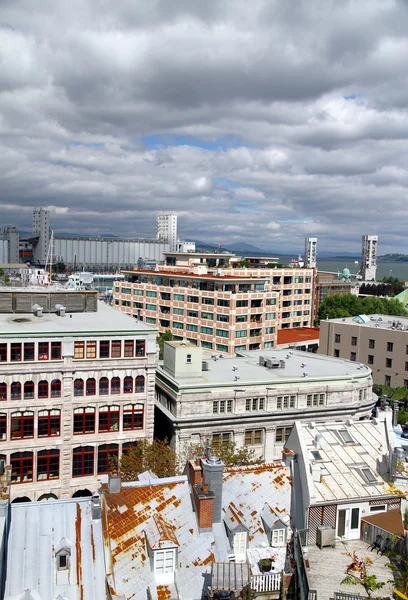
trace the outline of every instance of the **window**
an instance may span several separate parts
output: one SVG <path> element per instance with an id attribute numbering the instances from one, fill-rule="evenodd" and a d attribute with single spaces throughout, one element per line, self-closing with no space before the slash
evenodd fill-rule
<path id="1" fill-rule="evenodd" d="M 177 307 L 173 308 L 173 314 L 178 315 L 184 315 L 184 309 L 180 308 L 175 308 Z"/>
<path id="2" fill-rule="evenodd" d="M 89 475 L 93 475 L 94 471 L 94 448 L 90 446 L 84 446 L 82 447 L 78 447 L 73 449 L 73 457 L 72 476 L 77 477 Z"/>
<path id="3" fill-rule="evenodd" d="M 34 438 L 34 413 L 31 411 L 20 412 L 22 411 L 17 411 L 11 414 L 11 438 L 15 439 Z"/>
<path id="4" fill-rule="evenodd" d="M 271 546 L 274 547 L 280 547 L 284 546 L 285 540 L 285 530 L 283 529 L 277 529 L 272 531 L 271 542 Z"/>
<path id="5" fill-rule="evenodd" d="M 98 460 L 97 473 L 99 474 L 108 473 L 110 469 L 111 463 L 117 464 L 118 460 L 118 444 L 105 444 L 98 447 Z"/>
<path id="6" fill-rule="evenodd" d="M 145 356 L 145 340 L 136 340 L 136 356 L 138 357 Z"/>
<path id="7" fill-rule="evenodd" d="M 86 358 L 89 359 L 95 359 L 96 357 L 96 341 L 88 341 L 86 344 Z"/>
<path id="8" fill-rule="evenodd" d="M 213 298 L 203 297 L 202 300 L 202 304 L 207 305 L 214 305 L 214 300 Z"/>
<path id="9" fill-rule="evenodd" d="M 238 338 L 243 338 L 247 337 L 247 330 L 237 330 L 239 331 L 235 331 L 235 337 Z"/>
<path id="10" fill-rule="evenodd" d="M 244 445 L 248 446 L 261 445 L 263 442 L 263 431 L 262 429 L 259 429 L 255 430 L 249 430 L 245 431 Z"/>
<path id="11" fill-rule="evenodd" d="M 104 406 L 100 407 L 99 412 L 99 427 L 98 425 L 99 432 L 110 432 L 119 430 L 119 406 L 114 405 L 110 406 Z"/>
<path id="12" fill-rule="evenodd" d="M 38 452 L 37 457 L 37 480 L 59 479 L 59 449 L 51 449 L 49 450 L 43 450 Z"/>
<path id="13" fill-rule="evenodd" d="M 182 322 L 178 322 L 174 321 L 173 324 L 174 328 L 178 329 L 182 329 L 184 328 L 184 324 Z"/>
<path id="14" fill-rule="evenodd" d="M 22 344 L 20 343 L 13 343 L 9 346 L 11 346 L 11 362 L 17 362 L 22 360 L 22 353 L 21 348 L 22 350 Z"/>
<path id="15" fill-rule="evenodd" d="M 113 377 L 111 380 L 111 393 L 112 395 L 116 395 L 120 394 L 121 390 L 121 382 L 119 377 Z"/>
<path id="16" fill-rule="evenodd" d="M 34 384 L 32 381 L 28 381 L 24 383 L 24 399 L 34 399 Z"/>
<path id="17" fill-rule="evenodd" d="M 86 382 L 86 395 L 88 396 L 95 395 L 96 393 L 96 380 L 93 378 L 88 378 Z"/>
<path id="18" fill-rule="evenodd" d="M 245 408 L 246 412 L 251 412 L 260 411 L 264 410 L 265 406 L 265 397 L 260 397 L 262 398 L 258 398 L 246 399 Z"/>
<path id="19" fill-rule="evenodd" d="M 197 332 L 198 330 L 198 326 L 191 324 L 187 324 L 186 327 L 187 330 L 190 331 Z"/>
<path id="20" fill-rule="evenodd" d="M 61 342 L 51 342 L 51 360 L 60 360 L 62 356 L 62 346 Z"/>
<path id="21" fill-rule="evenodd" d="M 134 355 L 134 341 L 132 340 L 125 340 L 124 345 L 124 357 L 133 357 Z"/>
<path id="22" fill-rule="evenodd" d="M 296 396 L 294 395 L 288 396 L 290 395 L 285 395 L 287 396 L 278 396 L 277 399 L 277 409 L 282 409 L 295 408 L 296 402 Z"/>
<path id="23" fill-rule="evenodd" d="M 147 290 L 146 293 L 146 297 L 150 297 L 155 298 L 157 297 L 157 293 L 155 291 Z"/>
<path id="24" fill-rule="evenodd" d="M 239 557 L 244 558 L 246 554 L 247 544 L 247 532 L 242 531 L 234 534 L 233 539 L 233 552 L 235 557 Z"/>
<path id="25" fill-rule="evenodd" d="M 11 385 L 11 400 L 21 400 L 22 393 L 21 392 L 21 383 L 19 382 L 13 382 Z M 0 391 L 0 398 L 3 399 L 8 399 L 6 398 L 2 398 L 1 393 Z"/>
<path id="26" fill-rule="evenodd" d="M 390 358 L 386 358 L 386 368 L 391 368 L 392 366 L 392 359 Z"/>
<path id="27" fill-rule="evenodd" d="M 135 382 L 135 391 L 136 393 L 140 393 L 144 392 L 145 388 L 145 377 L 142 375 L 140 375 L 136 377 Z"/>
<path id="28" fill-rule="evenodd" d="M 0 441 L 3 441 L 7 439 L 7 414 L 3 413 L 0 413 Z"/>
<path id="29" fill-rule="evenodd" d="M 391 376 L 385 375 L 384 382 L 385 385 L 387 386 L 391 386 Z"/>
<path id="30" fill-rule="evenodd" d="M 45 410 L 39 411 L 38 416 L 38 437 L 54 437 L 60 435 L 60 410 L 53 409 L 51 410 Z"/>
<path id="31" fill-rule="evenodd" d="M 209 327 L 201 326 L 201 333 L 207 334 L 208 335 L 212 335 L 213 333 L 213 328 Z"/>
<path id="32" fill-rule="evenodd" d="M 38 345 L 38 360 L 49 360 L 49 343 L 47 342 L 40 342 Z"/>
<path id="33" fill-rule="evenodd" d="M 370 506 L 370 512 L 385 512 L 386 510 L 386 505 L 372 505 L 374 506 Z"/>
<path id="34" fill-rule="evenodd" d="M 229 336 L 229 331 L 227 330 L 220 329 L 216 329 L 216 335 L 221 337 L 228 338 Z"/>
<path id="35" fill-rule="evenodd" d="M 7 344 L 5 343 L 1 343 L 0 346 L 0 362 L 7 362 L 8 357 Z"/>
<path id="36" fill-rule="evenodd" d="M 175 552 L 174 548 L 169 550 L 154 550 L 154 570 L 156 575 L 162 575 L 174 573 L 175 567 Z"/>
<path id="37" fill-rule="evenodd" d="M 248 307 L 248 300 L 237 300 L 236 303 L 236 307 L 239 308 L 244 307 Z"/>
<path id="38" fill-rule="evenodd" d="M 367 483 L 371 484 L 372 483 L 377 483 L 377 479 L 376 477 L 370 468 L 366 467 L 367 468 L 362 468 L 361 471 L 363 478 L 366 482 Z"/>
<path id="39" fill-rule="evenodd" d="M 156 324 L 156 319 L 152 317 L 146 317 L 145 320 L 146 323 L 152 324 Z"/>
<path id="40" fill-rule="evenodd" d="M 352 361 L 356 361 L 356 354 L 355 352 L 351 352 L 350 355 L 350 360 Z"/>
<path id="41" fill-rule="evenodd" d="M 10 460 L 12 468 L 11 483 L 21 483 L 28 482 L 33 480 L 33 452 L 17 452 L 10 455 Z"/>
<path id="42" fill-rule="evenodd" d="M 124 379 L 123 394 L 133 393 L 133 377 L 129 376 L 126 376 Z"/>
<path id="43" fill-rule="evenodd" d="M 237 315 L 236 318 L 236 323 L 243 323 L 248 321 L 248 316 L 246 315 Z"/>
<path id="44" fill-rule="evenodd" d="M 139 430 L 143 429 L 144 415 L 144 404 L 128 404 L 123 407 L 123 430 Z"/>
<path id="45" fill-rule="evenodd" d="M 108 341 L 100 341 L 99 348 L 99 354 L 100 358 L 109 358 L 110 356 L 110 342 Z"/>
<path id="46" fill-rule="evenodd" d="M 359 508 L 352 508 L 351 513 L 351 524 L 350 528 L 354 530 L 359 528 Z"/>
<path id="47" fill-rule="evenodd" d="M 198 311 L 194 310 L 188 310 L 187 312 L 187 316 L 193 318 L 198 318 Z"/>
<path id="48" fill-rule="evenodd" d="M 59 379 L 55 379 L 51 381 L 51 398 L 57 398 L 61 397 L 61 382 Z"/>
<path id="49" fill-rule="evenodd" d="M 375 340 L 373 339 L 369 339 L 369 347 L 370 349 L 374 349 L 375 347 Z"/>
<path id="50" fill-rule="evenodd" d="M 201 318 L 204 319 L 209 320 L 213 320 L 213 313 L 202 311 L 201 314 Z"/>
<path id="51" fill-rule="evenodd" d="M 49 386 L 48 381 L 44 380 L 41 380 L 38 384 L 38 398 L 40 399 L 44 399 L 49 397 Z"/>
<path id="52" fill-rule="evenodd" d="M 199 298 L 196 296 L 189 295 L 188 297 L 187 295 L 187 302 L 192 303 L 197 303 L 199 302 Z"/>
<path id="53" fill-rule="evenodd" d="M 102 377 L 99 381 L 99 395 L 108 395 L 109 393 L 109 379 L 106 377 Z"/>
<path id="54" fill-rule="evenodd" d="M 74 380 L 74 397 L 83 396 L 84 394 L 84 383 L 83 379 L 78 378 Z"/>
<path id="55" fill-rule="evenodd" d="M 338 349 L 334 349 L 334 357 L 340 357 L 340 350 Z"/>
<path id="56" fill-rule="evenodd" d="M 268 312 L 267 314 L 266 312 L 265 319 L 268 320 L 275 320 L 276 316 L 276 313 L 274 312 Z M 291 314 L 289 313 L 288 313 L 289 315 Z"/>
<path id="57" fill-rule="evenodd" d="M 213 401 L 213 414 L 220 414 L 231 413 L 232 411 L 232 400 L 220 400 L 218 401 Z"/>
<path id="58" fill-rule="evenodd" d="M 24 354 L 23 354 L 25 363 L 26 362 L 33 361 L 35 360 L 35 347 L 34 343 L 24 343 Z"/>
<path id="59" fill-rule="evenodd" d="M 121 356 L 121 348 L 122 344 L 121 341 L 112 341 L 111 356 L 113 358 L 120 358 Z"/>
<path id="60" fill-rule="evenodd" d="M 73 431 L 74 435 L 80 434 L 93 433 L 95 432 L 95 408 L 91 407 L 83 407 L 74 409 L 74 418 Z"/>
<path id="61" fill-rule="evenodd" d="M 230 305 L 230 300 L 224 299 L 218 299 L 217 301 L 217 305 L 223 307 L 229 307 Z"/>
<path id="62" fill-rule="evenodd" d="M 292 428 L 290 427 L 280 427 L 276 428 L 275 442 L 277 443 L 286 442 L 289 437 Z"/>
<path id="63" fill-rule="evenodd" d="M 391 342 L 387 342 L 387 352 L 393 352 L 393 348 L 394 344 Z"/>
<path id="64" fill-rule="evenodd" d="M 228 352 L 228 346 L 223 344 L 216 344 L 216 350 L 223 352 Z"/>
<path id="65" fill-rule="evenodd" d="M 175 293 L 174 296 L 174 300 L 177 301 L 184 302 L 184 296 L 183 294 L 179 294 Z"/>
<path id="66" fill-rule="evenodd" d="M 74 359 L 84 359 L 85 353 L 84 355 L 85 349 L 85 342 L 75 342 L 74 345 Z"/>
<path id="67" fill-rule="evenodd" d="M 266 327 L 265 330 L 265 334 L 269 335 L 275 333 L 275 327 Z"/>
<path id="68" fill-rule="evenodd" d="M 349 432 L 345 429 L 339 429 L 338 432 L 338 434 L 342 442 L 346 444 L 354 443 L 354 441 L 352 437 Z"/>
<path id="69" fill-rule="evenodd" d="M 224 322 L 228 323 L 229 321 L 229 315 L 217 314 L 217 319 L 215 319 L 219 322 Z"/>
<path id="70" fill-rule="evenodd" d="M 339 334 L 335 334 L 335 343 L 340 343 L 341 337 L 341 335 Z"/>
<path id="71" fill-rule="evenodd" d="M 266 305 L 276 305 L 276 298 L 267 298 L 266 301 Z"/>
<path id="72" fill-rule="evenodd" d="M 230 441 L 231 435 L 229 432 L 224 432 L 222 433 L 214 433 L 212 436 L 212 443 L 215 445 L 223 446 L 227 446 L 228 445 Z"/>
<path id="73" fill-rule="evenodd" d="M 368 355 L 368 361 L 367 361 L 369 365 L 373 365 L 374 363 L 374 355 Z"/>
<path id="74" fill-rule="evenodd" d="M 7 400 L 7 384 L 2 382 L 1 384 L 0 382 L 0 400 L 5 401 Z"/>
<path id="75" fill-rule="evenodd" d="M 357 337 L 352 336 L 351 339 L 351 345 L 353 346 L 357 346 Z"/>

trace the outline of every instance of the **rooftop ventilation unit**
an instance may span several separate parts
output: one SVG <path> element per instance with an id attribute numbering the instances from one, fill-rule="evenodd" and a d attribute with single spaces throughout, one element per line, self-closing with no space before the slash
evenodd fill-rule
<path id="1" fill-rule="evenodd" d="M 238 369 L 238 367 L 234 365 L 232 368 L 233 371 L 237 371 Z"/>
<path id="2" fill-rule="evenodd" d="M 43 307 L 38 304 L 34 304 L 32 307 L 32 312 L 34 316 L 38 317 L 42 317 L 43 315 Z"/>
<path id="3" fill-rule="evenodd" d="M 284 368 L 285 366 L 285 361 L 279 359 L 272 357 L 274 358 L 267 358 L 265 362 L 266 362 L 265 366 L 269 369 L 275 369 Z"/>
<path id="4" fill-rule="evenodd" d="M 202 361 L 202 371 L 209 371 L 210 369 L 209 370 L 209 365 L 208 361 Z"/>
<path id="5" fill-rule="evenodd" d="M 309 373 L 307 372 L 303 372 L 302 376 L 304 377 L 304 378 L 309 376 Z"/>
<path id="6" fill-rule="evenodd" d="M 237 381 L 241 380 L 240 379 L 240 376 L 235 376 L 234 380 Z"/>
<path id="7" fill-rule="evenodd" d="M 259 365 L 261 366 L 265 366 L 265 360 L 263 356 L 260 356 L 259 359 Z"/>
<path id="8" fill-rule="evenodd" d="M 56 304 L 55 306 L 56 314 L 61 317 L 65 317 L 66 311 L 66 307 L 61 304 Z"/>

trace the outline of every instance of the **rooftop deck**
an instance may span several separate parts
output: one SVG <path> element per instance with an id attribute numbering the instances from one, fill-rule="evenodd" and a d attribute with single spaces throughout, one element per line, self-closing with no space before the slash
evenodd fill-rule
<path id="1" fill-rule="evenodd" d="M 393 572 L 385 565 L 390 562 L 388 557 L 369 550 L 369 546 L 362 540 L 345 541 L 344 549 L 341 542 L 337 541 L 336 548 L 326 547 L 322 549 L 315 545 L 310 545 L 303 549 L 308 564 L 307 573 L 310 589 L 317 591 L 317 600 L 329 600 L 334 599 L 334 592 L 347 592 L 364 596 L 364 590 L 361 586 L 341 585 L 341 581 L 346 577 L 345 572 L 347 565 L 351 562 L 349 557 L 345 554 L 346 550 L 357 553 L 358 558 L 370 557 L 373 563 L 369 569 L 369 573 L 377 575 L 377 580 L 387 583 L 384 587 L 373 594 L 373 597 L 392 597 L 393 586 L 389 581 L 393 579 Z"/>

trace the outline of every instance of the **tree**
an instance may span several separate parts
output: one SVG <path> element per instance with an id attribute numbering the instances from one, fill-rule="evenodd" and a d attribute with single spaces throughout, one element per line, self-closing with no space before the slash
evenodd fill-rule
<path id="1" fill-rule="evenodd" d="M 242 259 L 238 264 L 239 267 L 242 268 L 249 268 L 250 266 L 250 262 L 251 261 Z"/>
<path id="2" fill-rule="evenodd" d="M 54 273 L 59 274 L 65 272 L 66 267 L 64 262 L 60 261 L 53 265 L 53 269 Z"/>
<path id="3" fill-rule="evenodd" d="M 247 447 L 237 447 L 236 443 L 232 441 L 224 444 L 214 441 L 211 442 L 211 454 L 219 458 L 225 463 L 226 467 L 231 467 L 251 465 L 261 462 L 255 456 L 254 450 Z M 186 448 L 179 458 L 180 469 L 182 470 L 186 462 L 198 456 L 204 456 L 205 446 L 199 443 L 197 444 L 192 444 Z"/>
<path id="4" fill-rule="evenodd" d="M 176 475 L 176 454 L 169 444 L 167 439 L 161 440 L 156 439 L 151 442 L 145 439 L 138 441 L 123 454 L 119 464 L 114 460 L 111 465 L 111 470 L 120 472 L 123 481 L 137 481 L 138 475 L 146 471 L 150 471 L 159 477 L 170 477 Z"/>
<path id="5" fill-rule="evenodd" d="M 384 587 L 385 583 L 378 581 L 376 575 L 369 573 L 368 568 L 372 566 L 373 562 L 370 557 L 359 558 L 355 551 L 352 552 L 347 549 L 343 554 L 347 556 L 351 559 L 351 563 L 347 567 L 345 571 L 346 576 L 341 583 L 343 585 L 354 585 L 363 587 L 366 596 L 369 600 L 371 598 L 373 593 Z"/>
<path id="6" fill-rule="evenodd" d="M 268 264 L 267 262 L 266 268 L 282 268 L 283 266 L 283 264 L 281 263 L 275 263 L 269 262 Z"/>
<path id="7" fill-rule="evenodd" d="M 166 331 L 158 336 L 159 350 L 159 356 L 160 360 L 163 360 L 164 356 L 164 342 L 167 341 L 172 341 L 173 339 L 173 335 L 171 331 L 170 330 L 166 330 Z"/>
<path id="8" fill-rule="evenodd" d="M 318 317 L 315 324 L 320 324 L 320 320 L 336 318 L 344 318 L 354 316 L 361 314 L 383 314 L 395 316 L 407 316 L 408 314 L 403 305 L 397 300 L 393 298 L 365 297 L 360 297 L 353 294 L 348 294 L 344 295 L 335 295 L 327 297 L 320 305 L 318 311 Z"/>

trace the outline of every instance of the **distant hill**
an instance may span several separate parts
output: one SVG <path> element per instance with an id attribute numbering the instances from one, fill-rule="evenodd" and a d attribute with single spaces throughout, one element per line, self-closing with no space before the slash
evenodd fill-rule
<path id="1" fill-rule="evenodd" d="M 267 251 L 265 250 L 248 243 L 242 242 L 235 242 L 237 243 L 228 244 L 229 248 L 235 251 L 239 251 L 247 253 L 261 253 L 265 254 Z"/>
<path id="2" fill-rule="evenodd" d="M 408 262 L 408 255 L 404 254 L 394 253 L 389 253 L 391 254 L 387 254 L 380 256 L 378 256 L 377 261 L 380 262 Z"/>

